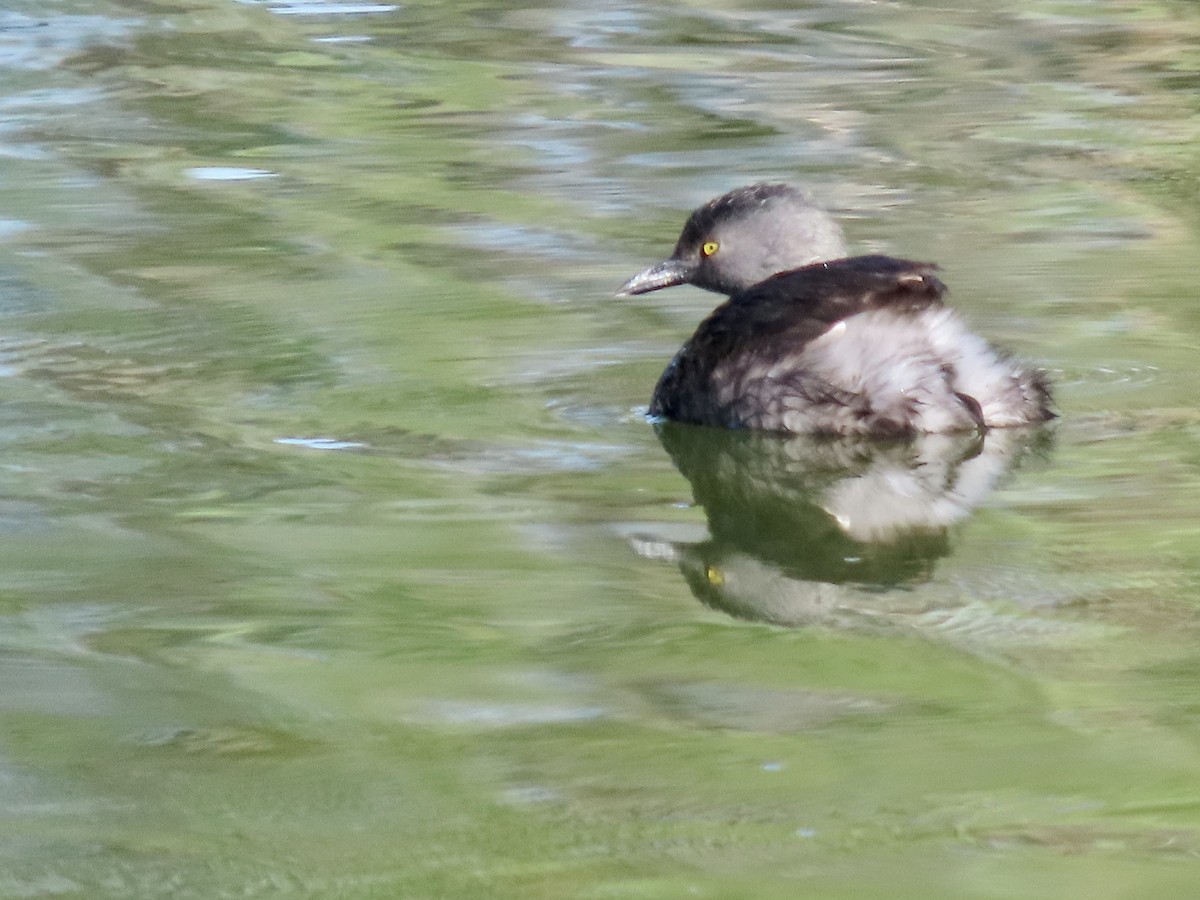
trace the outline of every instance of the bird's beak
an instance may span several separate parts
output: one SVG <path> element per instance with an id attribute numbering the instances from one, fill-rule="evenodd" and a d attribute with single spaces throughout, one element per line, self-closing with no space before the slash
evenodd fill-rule
<path id="1" fill-rule="evenodd" d="M 660 289 L 685 283 L 690 281 L 695 271 L 695 265 L 680 259 L 670 258 L 651 267 L 630 279 L 616 292 L 616 296 L 630 296 L 642 294 Z"/>

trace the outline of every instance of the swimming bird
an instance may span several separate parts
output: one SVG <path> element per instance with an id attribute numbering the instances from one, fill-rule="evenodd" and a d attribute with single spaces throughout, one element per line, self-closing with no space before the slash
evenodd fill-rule
<path id="1" fill-rule="evenodd" d="M 838 223 L 793 185 L 762 182 L 734 190 L 696 209 L 689 217 L 670 257 L 628 280 L 617 293 L 627 297 L 686 283 L 728 296 L 703 322 L 666 368 L 654 389 L 649 411 L 655 417 L 703 425 L 771 431 L 896 437 L 1028 425 L 1052 419 L 1050 388 L 1044 373 L 1019 363 L 972 332 L 943 301 L 947 291 L 933 264 L 876 255 L 848 257 Z"/>

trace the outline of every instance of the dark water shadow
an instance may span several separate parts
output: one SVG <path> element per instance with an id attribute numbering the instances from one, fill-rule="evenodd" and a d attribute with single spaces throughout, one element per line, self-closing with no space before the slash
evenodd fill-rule
<path id="1" fill-rule="evenodd" d="M 675 560 L 696 598 L 735 617 L 793 626 L 818 623 L 837 624 L 879 614 L 887 604 L 865 609 L 863 600 L 929 581 L 939 560 L 953 553 L 953 533 L 1024 458 L 1049 454 L 1052 435 L 1046 428 L 995 430 L 986 435 L 927 435 L 911 440 L 889 442 L 804 436 L 786 436 L 668 424 L 656 426 L 659 439 L 691 486 L 695 500 L 707 515 L 709 538 L 693 543 L 637 537 L 634 548 L 643 556 Z"/>

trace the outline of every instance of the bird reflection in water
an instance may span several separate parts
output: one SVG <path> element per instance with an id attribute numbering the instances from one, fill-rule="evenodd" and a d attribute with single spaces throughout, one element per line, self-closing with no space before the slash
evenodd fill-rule
<path id="1" fill-rule="evenodd" d="M 911 587 L 930 579 L 937 561 L 952 552 L 951 528 L 965 521 L 1021 459 L 1048 451 L 1050 436 L 1045 429 L 996 429 L 983 434 L 931 434 L 895 441 L 774 434 L 660 423 L 656 432 L 707 515 L 709 538 L 697 543 L 672 542 L 639 535 L 632 540 L 639 555 L 676 561 L 696 597 L 707 605 L 737 617 L 790 626 L 814 624 L 847 625 L 875 621 L 887 605 L 871 603 L 892 589 Z"/>

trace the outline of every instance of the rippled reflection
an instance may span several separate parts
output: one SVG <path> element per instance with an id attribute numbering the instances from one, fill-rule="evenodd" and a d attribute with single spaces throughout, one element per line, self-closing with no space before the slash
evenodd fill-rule
<path id="1" fill-rule="evenodd" d="M 871 593 L 841 589 L 845 586 L 877 590 L 912 585 L 928 580 L 938 560 L 952 553 L 951 528 L 967 520 L 1005 475 L 1031 453 L 1046 454 L 1052 434 L 1046 429 L 996 429 L 987 434 L 927 435 L 901 442 L 768 434 L 667 424 L 658 426 L 658 435 L 707 516 L 709 539 L 699 543 L 666 543 L 643 537 L 634 541 L 639 554 L 676 561 L 698 600 L 736 616 L 792 626 L 820 623 L 835 624 L 876 616 Z"/>

